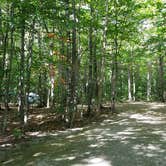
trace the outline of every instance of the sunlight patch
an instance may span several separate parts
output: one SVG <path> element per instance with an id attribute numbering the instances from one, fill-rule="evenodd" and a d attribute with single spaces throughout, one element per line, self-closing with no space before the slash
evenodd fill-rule
<path id="1" fill-rule="evenodd" d="M 41 132 L 39 131 L 37 132 L 27 132 L 26 134 L 30 136 L 32 136 L 43 137 L 49 135 L 45 132 Z"/>
<path id="2" fill-rule="evenodd" d="M 88 146 L 92 148 L 98 147 L 98 145 L 96 144 L 92 144 Z"/>
<path id="3" fill-rule="evenodd" d="M 112 166 L 111 161 L 108 161 L 102 157 L 91 157 L 93 158 L 83 160 L 83 162 L 86 162 L 83 164 L 76 164 L 73 166 L 85 166 L 83 165 L 90 166 Z"/>
<path id="4" fill-rule="evenodd" d="M 80 131 L 84 129 L 82 128 L 75 128 L 71 129 L 68 130 L 72 131 Z"/>
<path id="5" fill-rule="evenodd" d="M 110 162 L 109 162 L 102 158 L 93 158 L 89 160 L 87 165 L 92 166 L 111 166 Z"/>
<path id="6" fill-rule="evenodd" d="M 64 144 L 60 143 L 52 143 L 51 146 L 64 146 Z"/>
<path id="7" fill-rule="evenodd" d="M 3 162 L 3 164 L 8 164 L 14 161 L 14 159 L 10 159 L 10 160 Z"/>
<path id="8" fill-rule="evenodd" d="M 45 154 L 46 153 L 40 152 L 38 152 L 34 154 L 33 157 L 38 157 Z"/>
<path id="9" fill-rule="evenodd" d="M 57 136 L 59 134 L 55 133 L 50 133 L 50 136 Z"/>
<path id="10" fill-rule="evenodd" d="M 66 158 L 69 160 L 73 160 L 77 157 L 74 156 L 71 156 L 71 157 Z"/>
<path id="11" fill-rule="evenodd" d="M 123 131 L 121 132 L 117 132 L 118 135 L 130 135 L 134 134 L 134 133 L 127 131 Z"/>
<path id="12" fill-rule="evenodd" d="M 157 150 L 161 148 L 155 146 L 151 144 L 150 143 L 147 147 L 147 149 L 152 150 Z"/>
<path id="13" fill-rule="evenodd" d="M 32 162 L 29 162 L 25 165 L 27 166 L 31 166 L 35 165 L 34 161 L 30 161 Z"/>
<path id="14" fill-rule="evenodd" d="M 12 147 L 12 144 L 7 144 L 9 143 L 0 145 L 0 147 L 4 147 L 2 148 L 7 147 Z"/>
<path id="15" fill-rule="evenodd" d="M 36 116 L 37 119 L 41 119 L 46 115 L 41 114 L 37 115 Z"/>
<path id="16" fill-rule="evenodd" d="M 65 138 L 70 139 L 77 137 L 74 135 L 70 135 Z"/>
<path id="17" fill-rule="evenodd" d="M 165 107 L 166 105 L 162 103 L 151 103 L 150 108 L 151 109 L 159 109 Z"/>
<path id="18" fill-rule="evenodd" d="M 114 120 L 108 119 L 107 119 L 102 122 L 112 122 Z"/>
<path id="19" fill-rule="evenodd" d="M 135 150 L 140 151 L 136 153 L 139 153 L 137 154 L 143 155 L 143 154 L 148 157 L 152 157 L 157 155 L 159 153 L 165 153 L 165 150 L 161 148 L 161 145 L 147 144 L 149 145 L 139 144 L 141 145 L 136 145 L 132 148 Z"/>
<path id="20" fill-rule="evenodd" d="M 65 157 L 53 159 L 56 161 L 71 160 L 77 159 L 76 158 L 76 156 L 68 156 L 70 157 Z"/>
<path id="21" fill-rule="evenodd" d="M 163 118 L 162 117 L 158 117 L 150 115 L 135 114 L 134 114 L 130 116 L 131 119 L 135 119 L 139 121 L 138 122 L 146 123 L 153 124 L 162 124 L 166 122 L 161 120 L 163 120 Z"/>

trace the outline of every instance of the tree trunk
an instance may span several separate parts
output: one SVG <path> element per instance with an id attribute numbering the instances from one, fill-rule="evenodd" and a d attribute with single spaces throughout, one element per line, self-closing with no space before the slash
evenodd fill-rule
<path id="1" fill-rule="evenodd" d="M 92 22 L 92 18 L 91 21 L 89 31 L 89 70 L 88 85 L 88 92 L 87 96 L 88 94 L 87 100 L 88 98 L 87 104 L 88 102 L 88 108 L 87 112 L 88 116 L 89 116 L 92 110 L 92 105 L 93 89 L 93 31 Z M 92 8 L 92 4 L 91 6 L 91 18 L 92 16 L 93 10 Z"/>
<path id="2" fill-rule="evenodd" d="M 2 102 L 3 95 L 2 91 L 3 92 L 2 88 L 3 80 L 4 72 L 5 60 L 6 52 L 5 54 L 6 50 L 6 46 L 5 42 L 6 43 L 5 41 L 7 41 L 7 36 L 9 35 L 5 35 L 9 33 L 8 32 L 8 27 L 6 32 L 5 34 L 4 36 L 2 29 L 3 29 L 2 18 L 2 10 L 0 7 L 0 48 L 3 48 L 3 45 L 5 49 L 3 49 L 3 55 L 2 60 L 0 59 L 1 60 L 0 63 L 0 79 L 1 77 L 0 82 L 0 102 L 1 102 Z M 1 103 L 0 103 L 0 110 L 1 108 Z M 4 40 L 5 38 L 6 36 L 6 40 Z"/>
<path id="3" fill-rule="evenodd" d="M 4 101 L 5 109 L 3 119 L 3 128 L 2 132 L 4 133 L 6 129 L 7 125 L 7 116 L 9 109 L 9 94 L 11 79 L 12 64 L 14 49 L 14 41 L 13 37 L 14 31 L 14 27 L 12 27 L 14 26 L 10 27 L 10 49 L 9 56 L 10 57 L 6 58 L 6 65 L 5 69 L 6 67 L 5 74 L 5 90 Z M 14 8 L 12 3 L 10 11 L 10 17 L 12 24 L 13 22 Z"/>
<path id="4" fill-rule="evenodd" d="M 48 88 L 47 93 L 47 108 L 50 108 L 50 88 Z"/>
<path id="5" fill-rule="evenodd" d="M 5 27 L 6 25 L 6 30 L 4 36 L 1 31 L 2 42 L 2 46 L 3 50 L 2 53 L 3 51 L 2 59 L 0 67 L 1 67 L 0 76 L 1 80 L 0 78 L 0 100 L 1 98 L 0 102 L 1 101 L 5 98 L 4 90 L 4 86 L 6 82 L 6 78 L 7 79 L 6 77 L 4 81 L 5 73 L 6 72 L 7 74 L 8 67 L 7 69 L 8 65 L 7 67 L 8 62 L 7 64 L 8 59 L 7 52 L 9 41 L 9 22 L 6 22 Z M 7 6 L 7 13 L 9 16 L 9 6 Z M 5 104 L 5 101 L 4 102 Z"/>
<path id="6" fill-rule="evenodd" d="M 21 23 L 21 46 L 20 61 L 20 66 L 19 71 L 20 69 L 19 82 L 19 96 L 18 101 L 19 99 L 18 111 L 20 115 L 20 120 L 22 128 L 23 130 L 24 126 L 24 115 L 25 111 L 24 113 L 25 99 L 25 79 L 24 81 L 25 75 L 24 77 L 25 73 L 25 47 L 24 49 L 25 43 L 25 20 L 26 19 L 22 18 Z M 23 10 L 22 13 L 23 15 Z"/>
<path id="7" fill-rule="evenodd" d="M 3 29 L 2 22 L 2 9 L 0 7 L 0 49 L 3 44 L 3 34 L 2 27 Z"/>
<path id="8" fill-rule="evenodd" d="M 54 88 L 55 78 L 54 80 L 55 74 L 55 68 L 53 62 L 50 62 L 49 67 L 49 84 L 50 86 L 48 92 L 47 104 L 47 108 L 53 107 L 54 103 Z M 50 56 L 52 60 L 53 57 L 53 53 L 54 45 L 53 41 L 51 41 L 50 46 Z"/>
<path id="9" fill-rule="evenodd" d="M 129 66 L 128 71 L 128 100 L 131 101 L 132 101 L 132 91 L 131 84 L 132 86 L 131 77 L 131 70 Z"/>
<path id="10" fill-rule="evenodd" d="M 114 47 L 112 61 L 112 69 L 111 84 L 111 110 L 113 114 L 115 112 L 115 108 L 116 94 L 116 88 L 117 84 L 116 86 L 117 78 L 117 71 L 118 67 L 117 64 L 118 48 L 118 25 L 117 25 L 118 23 L 117 18 L 118 20 L 117 16 L 118 18 L 117 12 L 116 1 L 115 3 L 116 13 L 116 17 L 115 32 L 114 43 Z"/>
<path id="11" fill-rule="evenodd" d="M 164 102 L 164 56 L 160 55 L 159 58 L 159 98 L 161 102 Z"/>
<path id="12" fill-rule="evenodd" d="M 70 29 L 67 29 L 66 31 L 66 35 L 68 41 L 70 41 L 66 43 L 66 51 L 65 49 L 66 55 L 66 63 L 67 65 L 65 66 L 66 82 L 66 93 L 64 101 L 65 99 L 65 113 L 63 117 L 61 118 L 65 120 L 65 122 L 69 122 L 69 125 L 70 128 L 70 124 L 69 120 L 70 122 L 70 82 L 71 74 L 70 69 L 71 71 L 70 67 L 71 61 L 70 62 L 71 58 L 71 50 L 70 52 L 71 46 L 71 33 Z M 70 19 L 69 4 L 69 0 L 66 0 L 65 7 L 65 24 L 68 28 L 69 25 L 68 20 Z"/>
<path id="13" fill-rule="evenodd" d="M 33 49 L 34 37 L 34 33 L 35 19 L 34 19 L 31 26 L 31 31 L 29 37 L 29 41 L 28 52 L 26 66 L 26 79 L 25 94 L 26 92 L 25 96 L 26 94 L 25 99 L 25 105 L 24 120 L 24 125 L 28 124 L 27 123 L 29 108 L 29 103 L 28 99 L 30 91 L 30 81 L 31 73 L 32 59 Z"/>
<path id="14" fill-rule="evenodd" d="M 116 79 L 117 75 L 116 68 L 116 57 L 114 57 L 113 64 L 112 65 L 113 67 L 112 68 L 111 83 L 111 111 L 114 112 L 115 112 L 115 105 L 116 91 Z"/>
<path id="15" fill-rule="evenodd" d="M 77 62 L 78 64 L 77 55 L 77 40 L 76 42 L 77 37 L 76 22 L 76 7 L 75 0 L 73 0 L 72 3 L 73 22 L 72 35 L 72 49 L 71 66 L 71 76 L 70 87 L 70 91 L 69 108 L 69 126 L 72 127 L 73 125 L 73 121 L 74 123 L 75 116 L 77 109 L 77 76 L 78 66 Z"/>
<path id="16" fill-rule="evenodd" d="M 107 39 L 107 34 L 106 36 L 107 31 L 108 15 L 108 0 L 106 0 L 105 3 L 105 16 L 103 28 L 103 53 L 98 66 L 98 77 L 97 81 L 98 85 L 97 103 L 97 110 L 99 111 L 101 108 L 102 101 L 103 89 L 104 74 L 105 60 L 106 53 Z"/>
<path id="17" fill-rule="evenodd" d="M 136 95 L 135 97 L 136 93 L 136 88 L 135 75 L 134 70 L 132 74 L 133 80 L 132 78 L 133 84 L 133 101 L 137 100 L 136 99 Z"/>
<path id="18" fill-rule="evenodd" d="M 38 86 L 39 102 L 39 107 L 43 107 L 47 105 L 47 84 L 46 86 L 47 80 L 47 72 L 45 68 L 43 70 L 42 67 L 39 71 L 38 82 Z M 40 29 L 37 35 L 38 35 L 38 43 L 39 57 L 41 61 L 43 60 L 43 56 L 42 47 L 44 47 L 44 45 L 42 43 L 42 39 L 43 37 L 41 33 L 42 29 Z"/>
<path id="19" fill-rule="evenodd" d="M 151 66 L 152 68 L 151 63 L 151 61 L 148 62 L 148 66 L 147 79 L 147 101 L 150 101 L 151 99 L 151 86 L 152 88 L 151 84 L 152 72 Z"/>

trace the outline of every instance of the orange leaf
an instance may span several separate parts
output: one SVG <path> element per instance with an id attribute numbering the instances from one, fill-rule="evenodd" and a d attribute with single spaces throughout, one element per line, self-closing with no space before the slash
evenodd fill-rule
<path id="1" fill-rule="evenodd" d="M 48 33 L 47 36 L 49 38 L 54 38 L 55 36 L 55 34 L 53 33 Z"/>
<path id="2" fill-rule="evenodd" d="M 62 77 L 61 80 L 60 80 L 62 84 L 65 84 L 65 81 Z"/>

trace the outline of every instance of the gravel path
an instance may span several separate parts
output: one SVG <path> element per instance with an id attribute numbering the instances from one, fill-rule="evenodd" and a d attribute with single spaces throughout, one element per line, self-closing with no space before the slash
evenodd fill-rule
<path id="1" fill-rule="evenodd" d="M 94 123 L 90 126 L 80 129 L 75 129 L 64 132 L 58 132 L 46 137 L 42 137 L 32 141 L 7 150 L 8 151 L 2 149 L 0 155 L 0 165 L 19 166 L 166 166 L 166 105 L 158 103 L 140 103 L 130 103 L 119 104 L 117 109 L 121 111 L 121 113 L 115 116 L 106 117 L 106 120 L 100 123 Z"/>

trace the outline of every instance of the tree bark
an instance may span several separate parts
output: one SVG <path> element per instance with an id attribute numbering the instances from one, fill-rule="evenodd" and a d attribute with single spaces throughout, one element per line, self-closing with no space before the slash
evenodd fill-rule
<path id="1" fill-rule="evenodd" d="M 30 91 L 30 81 L 31 73 L 32 59 L 33 49 L 34 37 L 34 33 L 35 19 L 34 19 L 31 26 L 31 31 L 29 35 L 29 41 L 28 52 L 26 64 L 26 77 L 25 82 L 26 80 L 25 85 L 26 83 L 25 90 L 25 105 L 24 120 L 24 125 L 27 125 L 28 114 L 29 110 L 29 103 L 28 99 Z"/>
<path id="2" fill-rule="evenodd" d="M 117 84 L 116 86 L 117 78 L 117 71 L 118 67 L 117 63 L 118 49 L 118 24 L 117 26 L 118 22 L 118 15 L 117 2 L 115 2 L 115 21 L 116 19 L 115 28 L 114 44 L 114 49 L 112 55 L 113 55 L 112 60 L 112 68 L 111 83 L 111 109 L 112 113 L 116 112 L 115 108 L 116 94 L 116 88 Z"/>
<path id="3" fill-rule="evenodd" d="M 132 85 L 131 76 L 132 78 L 131 74 L 131 70 L 129 66 L 128 71 L 128 100 L 131 101 L 132 101 L 132 88 L 131 87 Z"/>
<path id="4" fill-rule="evenodd" d="M 89 69 L 88 84 L 88 92 L 87 96 L 88 94 L 87 100 L 88 98 L 87 104 L 88 102 L 88 108 L 87 112 L 88 116 L 89 116 L 92 110 L 92 106 L 93 90 L 93 32 L 92 21 L 92 17 L 93 13 L 92 4 L 91 6 L 91 19 L 89 31 Z"/>
<path id="5" fill-rule="evenodd" d="M 8 68 L 7 63 L 8 65 L 7 61 L 8 61 L 7 51 L 9 43 L 9 23 L 8 20 L 5 24 L 6 28 L 5 34 L 4 35 L 1 29 L 1 36 L 2 44 L 1 42 L 2 48 L 3 49 L 2 52 L 3 52 L 2 59 L 0 67 L 1 67 L 0 76 L 1 80 L 0 78 L 0 99 L 1 99 L 0 101 L 3 101 L 5 97 L 4 90 L 4 86 L 6 82 L 6 79 L 8 78 L 4 78 L 5 76 L 5 71 L 7 74 L 7 69 L 8 71 L 7 66 Z M 9 17 L 9 4 L 7 7 L 7 14 Z"/>
<path id="6" fill-rule="evenodd" d="M 107 31 L 108 17 L 108 0 L 106 0 L 105 3 L 105 15 L 103 29 L 103 51 L 102 56 L 99 63 L 98 68 L 98 77 L 97 81 L 98 85 L 97 103 L 97 110 L 99 111 L 101 108 L 102 103 L 103 89 L 104 74 L 105 60 L 106 53 L 107 39 L 107 34 L 106 36 Z"/>
<path id="7" fill-rule="evenodd" d="M 19 95 L 18 102 L 19 100 L 18 107 L 18 111 L 20 115 L 20 120 L 22 128 L 23 130 L 24 126 L 24 115 L 25 111 L 24 113 L 25 99 L 25 79 L 24 81 L 25 77 L 25 47 L 24 49 L 25 43 L 25 18 L 23 17 L 21 21 L 21 47 L 20 60 L 20 64 L 19 73 L 20 71 L 19 80 Z M 23 14 L 23 8 L 22 10 L 22 16 Z"/>
<path id="8" fill-rule="evenodd" d="M 11 79 L 12 63 L 14 51 L 14 37 L 13 39 L 14 31 L 13 22 L 14 16 L 13 18 L 14 14 L 14 7 L 12 3 L 10 10 L 10 20 L 12 24 L 10 28 L 10 49 L 9 53 L 8 58 L 6 58 L 5 80 L 4 79 L 5 84 L 5 88 L 4 101 L 5 108 L 4 112 L 3 121 L 3 127 L 2 132 L 4 133 L 6 129 L 7 125 L 7 116 L 9 109 L 9 94 Z"/>
<path id="9" fill-rule="evenodd" d="M 72 37 L 72 49 L 71 66 L 71 76 L 70 87 L 70 91 L 69 108 L 69 126 L 72 127 L 74 122 L 75 116 L 77 109 L 77 75 L 78 67 L 77 50 L 77 38 L 76 21 L 76 4 L 75 0 L 73 0 L 72 3 L 72 8 L 73 20 Z"/>
<path id="10" fill-rule="evenodd" d="M 47 105 L 47 84 L 46 86 L 47 80 L 47 72 L 45 68 L 45 66 L 42 70 L 42 67 L 39 71 L 38 82 L 38 86 L 39 102 L 39 107 L 43 107 Z M 44 58 L 43 55 L 43 49 L 42 49 L 44 46 L 42 42 L 42 37 L 43 39 L 42 32 L 41 34 L 42 29 L 39 29 L 39 32 L 37 33 L 38 39 L 37 38 L 38 42 L 37 40 L 38 43 L 39 57 L 42 62 Z M 40 65 L 43 67 L 43 64 Z"/>
<path id="11" fill-rule="evenodd" d="M 133 85 L 132 83 L 133 87 L 133 101 L 137 100 L 136 99 L 136 87 L 135 74 L 133 70 L 132 76 L 133 78 L 132 77 Z"/>
<path id="12" fill-rule="evenodd" d="M 164 57 L 165 56 L 161 55 L 159 57 L 159 98 L 161 102 L 164 102 Z"/>
<path id="13" fill-rule="evenodd" d="M 147 67 L 148 65 L 147 79 L 147 101 L 150 101 L 151 99 L 151 86 L 152 88 L 151 83 L 152 74 L 152 70 L 151 67 L 152 69 L 151 62 L 152 61 L 149 61 Z"/>

